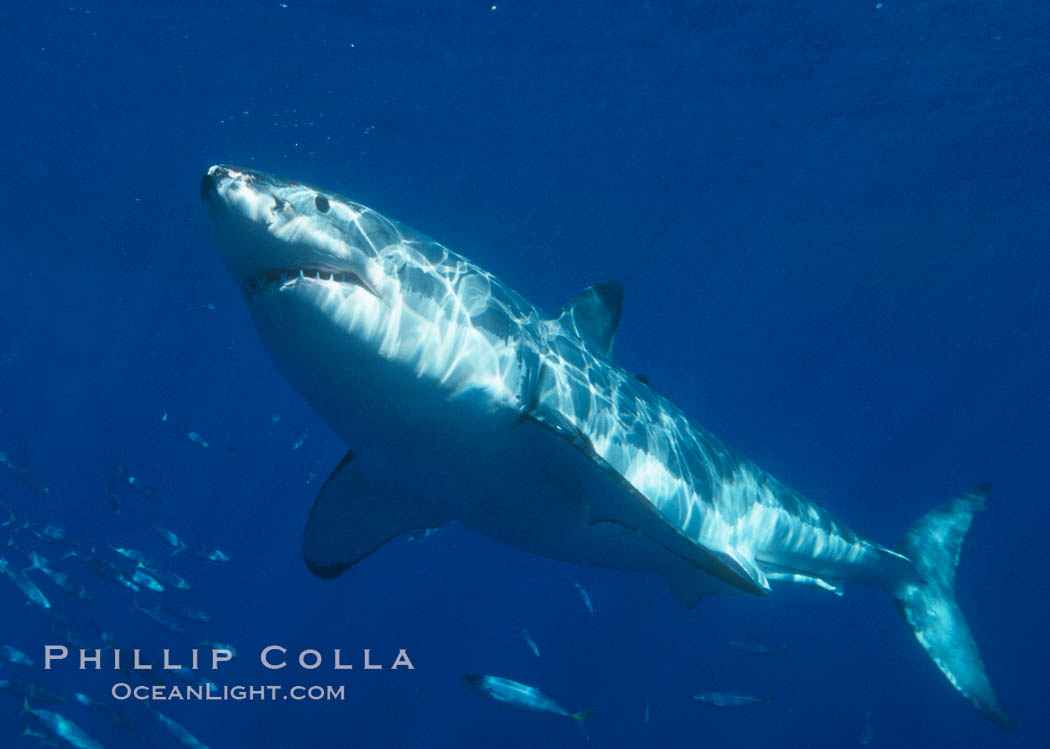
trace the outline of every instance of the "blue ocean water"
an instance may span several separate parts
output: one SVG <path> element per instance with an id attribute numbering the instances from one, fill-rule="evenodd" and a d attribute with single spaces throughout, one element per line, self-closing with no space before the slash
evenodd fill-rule
<path id="1" fill-rule="evenodd" d="M 859 745 L 870 710 L 873 747 L 1047 746 L 1047 608 L 1039 574 L 1046 558 L 1050 398 L 1050 180 L 1050 8 L 1041 2 L 527 2 L 39 3 L 0 7 L 5 116 L 0 124 L 4 271 L 0 277 L 0 450 L 50 489 L 44 496 L 0 469 L 0 498 L 18 517 L 60 526 L 103 556 L 107 543 L 144 550 L 190 581 L 192 591 L 136 596 L 143 606 L 174 599 L 208 612 L 213 620 L 173 635 L 132 610 L 134 597 L 13 523 L 0 532 L 76 577 L 96 598 L 84 605 L 30 572 L 83 639 L 100 646 L 89 620 L 157 663 L 164 647 L 183 659 L 205 639 L 236 645 L 238 657 L 212 677 L 218 684 L 345 685 L 344 701 L 155 703 L 209 747 L 583 746 L 571 721 L 504 710 L 469 693 L 459 676 L 489 672 L 538 686 L 569 709 L 601 708 L 587 723 L 593 746 L 838 747 Z M 397 539 L 334 582 L 312 578 L 299 555 L 304 522 L 317 490 L 347 448 L 277 374 L 209 240 L 198 198 L 199 177 L 211 163 L 238 163 L 331 188 L 409 224 L 473 259 L 551 313 L 590 282 L 619 278 L 628 292 L 615 355 L 741 452 L 872 538 L 890 545 L 919 515 L 982 480 L 993 484 L 988 511 L 974 519 L 956 585 L 997 691 L 1019 723 L 1015 734 L 1002 733 L 955 694 L 921 651 L 883 592 L 852 586 L 844 598 L 782 587 L 767 599 L 716 596 L 684 612 L 659 578 L 567 565 L 506 548 L 455 526 L 418 541 Z M 130 732 L 73 703 L 50 705 L 106 747 L 179 745 L 144 708 L 109 696 L 121 672 L 42 667 L 44 645 L 60 641 L 16 587 L 0 579 L 0 641 L 29 653 L 37 666 L 0 665 L 0 676 L 121 705 L 142 727 Z M 268 644 L 321 651 L 326 661 L 317 671 L 262 669 L 257 653 Z M 0 691 L 0 746 L 38 745 L 22 731 L 22 699 Z M 741 711 L 715 711 L 691 699 L 704 690 L 777 695 L 772 702 Z M 226 564 L 173 555 L 150 523 L 231 556 Z M 115 463 L 164 494 L 159 506 L 123 486 L 116 514 L 107 496 Z M 725 645 L 737 638 L 790 649 L 786 657 L 753 657 Z M 361 649 L 388 666 L 404 647 L 416 669 L 362 672 Z M 163 413 L 208 441 L 207 449 L 181 439 L 160 420 Z M 355 665 L 354 671 L 330 670 L 335 647 Z M 537 660 L 520 634 L 527 627 L 542 654 Z"/>

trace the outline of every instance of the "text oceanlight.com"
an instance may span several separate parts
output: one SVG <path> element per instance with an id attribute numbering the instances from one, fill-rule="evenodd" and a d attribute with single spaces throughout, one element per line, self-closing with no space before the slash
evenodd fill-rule
<path id="1" fill-rule="evenodd" d="M 225 685 L 221 687 L 211 683 L 203 685 L 174 685 L 134 686 L 123 682 L 112 685 L 111 696 L 118 701 L 133 699 L 143 701 L 270 701 L 284 700 L 303 701 L 341 701 L 345 699 L 345 686 L 321 685 L 283 687 L 279 685 Z"/>

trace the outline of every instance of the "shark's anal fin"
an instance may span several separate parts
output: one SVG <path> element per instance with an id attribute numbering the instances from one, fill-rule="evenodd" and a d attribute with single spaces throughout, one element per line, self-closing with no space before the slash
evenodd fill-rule
<path id="1" fill-rule="evenodd" d="M 770 581 L 786 582 L 806 585 L 831 592 L 840 597 L 844 595 L 844 589 L 842 584 L 834 581 L 830 582 L 820 577 L 787 571 L 774 571 L 766 573 L 766 577 Z"/>
<path id="2" fill-rule="evenodd" d="M 605 281 L 590 286 L 575 297 L 563 308 L 558 317 L 562 326 L 605 355 L 611 356 L 613 340 L 622 313 L 623 287 L 619 282 Z"/>
<path id="3" fill-rule="evenodd" d="M 314 575 L 321 578 L 334 578 L 393 538 L 408 531 L 442 526 L 448 521 L 443 513 L 429 504 L 413 496 L 392 496 L 389 487 L 357 462 L 353 452 L 348 452 L 320 490 L 309 516 L 303 541 L 303 555 L 307 566 Z"/>

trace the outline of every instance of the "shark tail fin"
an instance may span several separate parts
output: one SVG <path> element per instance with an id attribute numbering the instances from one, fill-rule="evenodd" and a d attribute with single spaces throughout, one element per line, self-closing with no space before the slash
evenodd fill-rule
<path id="1" fill-rule="evenodd" d="M 594 715 L 599 710 L 597 708 L 587 710 L 570 714 L 570 716 L 579 728 L 585 740 L 589 742 L 590 740 L 584 721 Z"/>
<path id="2" fill-rule="evenodd" d="M 1000 703 L 987 676 L 984 664 L 965 618 L 955 598 L 954 579 L 964 537 L 970 526 L 973 513 L 984 508 L 989 485 L 982 484 L 951 500 L 939 508 L 921 517 L 904 535 L 898 545 L 898 551 L 911 559 L 920 579 L 905 579 L 896 584 L 892 592 L 902 614 L 920 644 L 954 688 L 990 720 L 1006 730 L 1014 730 L 1014 721 Z"/>

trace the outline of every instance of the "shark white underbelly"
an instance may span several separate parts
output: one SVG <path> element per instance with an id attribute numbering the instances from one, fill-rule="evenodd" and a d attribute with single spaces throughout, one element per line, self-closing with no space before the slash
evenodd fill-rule
<path id="1" fill-rule="evenodd" d="M 1010 727 L 1012 721 L 997 701 L 952 590 L 955 564 L 972 512 L 984 505 L 984 489 L 973 490 L 919 520 L 895 551 L 866 539 L 747 460 L 687 418 L 674 403 L 610 360 L 612 341 L 620 315 L 622 289 L 609 281 L 586 289 L 553 317 L 546 316 L 495 277 L 419 233 L 333 193 L 235 167 L 211 167 L 200 185 L 213 237 L 244 295 L 256 327 L 281 373 L 355 451 L 348 454 L 319 493 L 304 538 L 304 558 L 315 575 L 333 578 L 398 534 L 455 521 L 502 542 L 552 558 L 618 569 L 660 573 L 685 607 L 713 592 L 735 590 L 765 595 L 778 580 L 809 584 L 839 592 L 847 581 L 879 586 L 893 594 L 921 644 L 957 689 L 998 725 Z"/>

